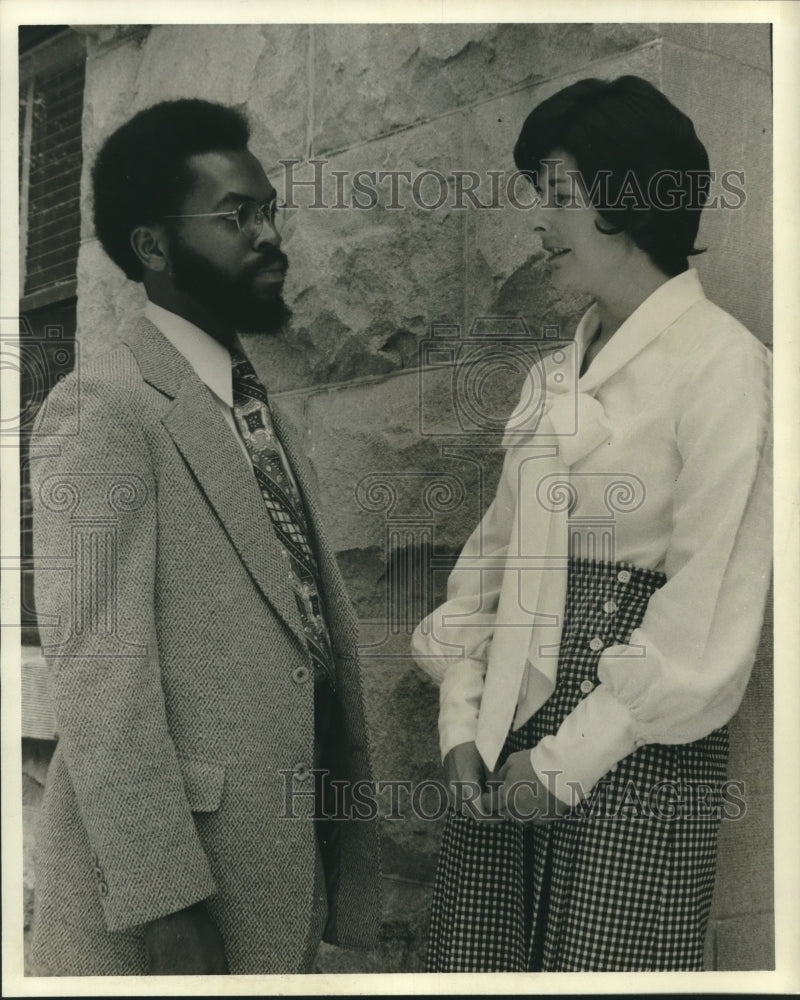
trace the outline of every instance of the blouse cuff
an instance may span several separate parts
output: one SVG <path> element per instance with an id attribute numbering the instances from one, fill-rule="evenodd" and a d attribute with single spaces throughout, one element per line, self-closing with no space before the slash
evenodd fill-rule
<path id="1" fill-rule="evenodd" d="M 531 751 L 531 764 L 553 794 L 565 804 L 574 805 L 584 796 L 589 794 L 596 783 L 621 760 L 647 741 L 639 733 L 636 721 L 628 709 L 601 684 L 579 703 L 562 723 L 556 734 L 544 737 Z"/>
<path id="2" fill-rule="evenodd" d="M 440 689 L 439 731 L 442 762 L 450 749 L 462 743 L 475 741 L 477 734 L 479 707 L 483 689 L 483 680 L 486 667 L 485 662 L 465 659 L 450 665 L 445 672 Z"/>

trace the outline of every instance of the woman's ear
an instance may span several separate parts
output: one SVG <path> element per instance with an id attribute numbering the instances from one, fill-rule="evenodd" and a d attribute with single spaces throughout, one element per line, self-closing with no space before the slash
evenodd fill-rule
<path id="1" fill-rule="evenodd" d="M 139 226 L 131 232 L 130 241 L 132 249 L 145 268 L 151 271 L 162 272 L 168 269 L 168 259 L 165 233 L 161 226 Z"/>

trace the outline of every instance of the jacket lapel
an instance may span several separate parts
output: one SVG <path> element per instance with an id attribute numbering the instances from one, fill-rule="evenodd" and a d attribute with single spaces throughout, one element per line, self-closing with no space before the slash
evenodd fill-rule
<path id="1" fill-rule="evenodd" d="M 211 392 L 195 373 L 190 364 L 151 323 L 142 318 L 123 338 L 136 357 L 145 380 L 174 400 L 162 421 L 194 476 L 201 491 L 218 516 L 236 551 L 265 598 L 305 646 L 302 625 L 294 596 L 287 585 L 285 560 L 252 470 L 226 422 Z"/>

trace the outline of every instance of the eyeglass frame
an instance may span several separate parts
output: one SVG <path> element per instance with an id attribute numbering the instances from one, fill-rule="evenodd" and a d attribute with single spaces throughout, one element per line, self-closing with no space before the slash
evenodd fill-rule
<path id="1" fill-rule="evenodd" d="M 246 205 L 252 204 L 256 206 L 257 213 L 261 215 L 262 221 L 252 238 L 258 235 L 263 231 L 264 223 L 268 221 L 271 227 L 277 232 L 278 230 L 275 224 L 276 215 L 279 208 L 283 208 L 287 206 L 278 206 L 278 200 L 276 195 L 268 202 L 259 204 L 255 199 L 247 199 L 241 202 L 233 209 L 223 212 L 176 214 L 167 215 L 160 218 L 165 219 L 199 218 L 216 217 L 226 218 L 236 223 L 238 231 L 243 235 L 247 236 L 239 221 L 239 212 Z M 270 214 L 269 208 L 273 209 Z"/>

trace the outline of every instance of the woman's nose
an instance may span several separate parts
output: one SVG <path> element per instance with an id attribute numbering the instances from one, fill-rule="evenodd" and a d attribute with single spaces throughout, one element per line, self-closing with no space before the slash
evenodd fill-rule
<path id="1" fill-rule="evenodd" d="M 550 226 L 547 216 L 547 212 L 542 207 L 542 200 L 540 197 L 535 206 L 531 209 L 533 220 L 533 227 L 535 232 L 545 232 L 549 230 Z"/>

